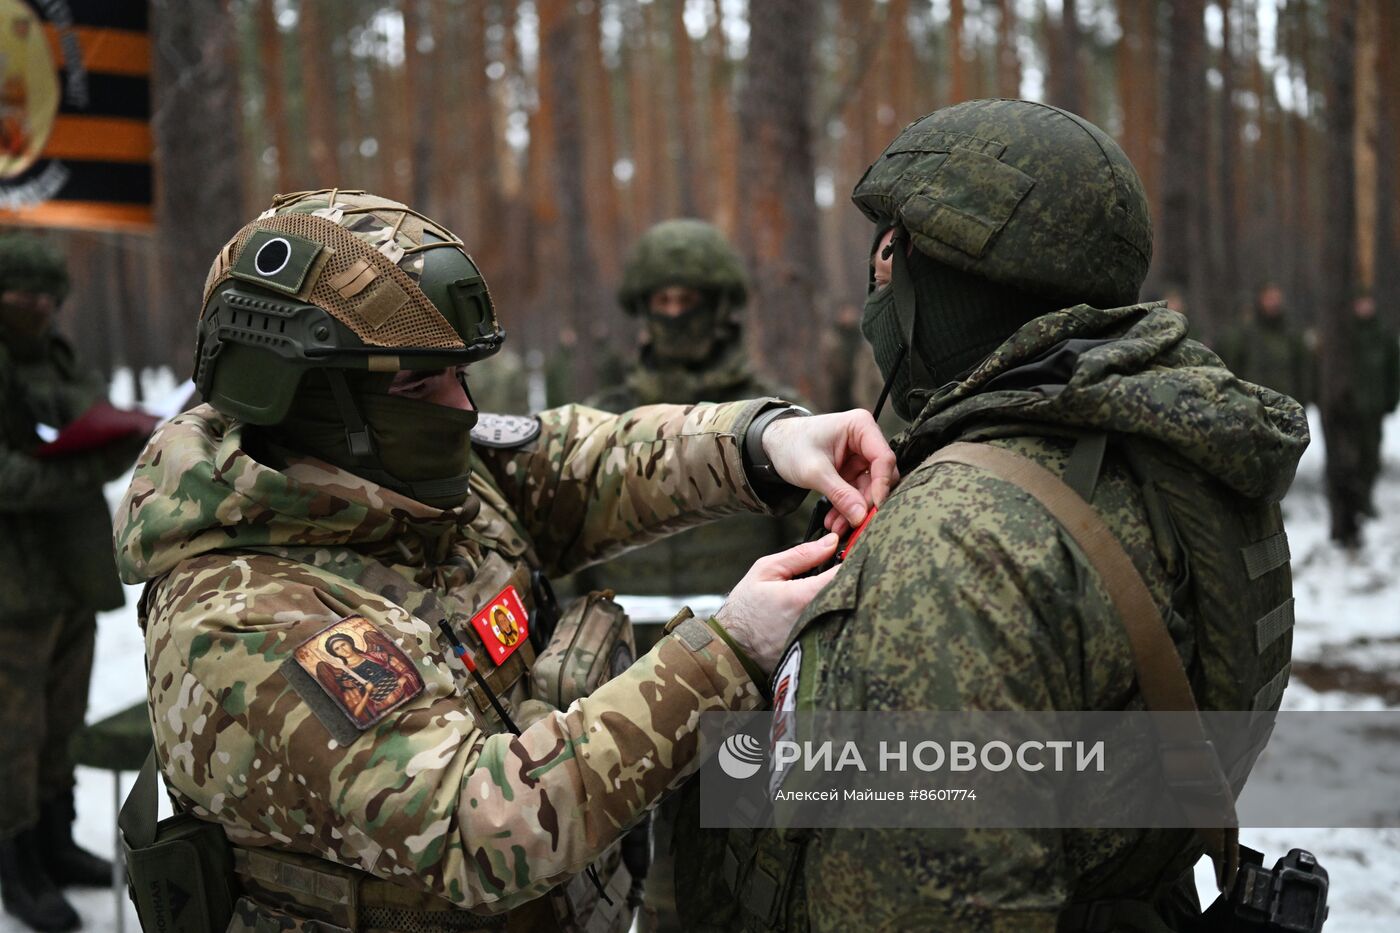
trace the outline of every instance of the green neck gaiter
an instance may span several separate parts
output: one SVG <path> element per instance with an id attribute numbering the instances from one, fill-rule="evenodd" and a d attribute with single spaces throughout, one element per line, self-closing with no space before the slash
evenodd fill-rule
<path id="1" fill-rule="evenodd" d="M 942 264 L 915 250 L 906 255 L 895 240 L 893 283 L 870 294 L 862 321 L 862 331 L 870 342 L 882 373 L 887 380 L 907 338 L 910 350 L 894 379 L 889 398 L 897 414 L 908 422 L 914 420 L 921 397 L 963 376 L 1029 320 L 1062 307 L 1062 303 L 1003 286 Z M 913 308 L 900 306 L 912 302 Z"/>
<path id="2" fill-rule="evenodd" d="M 435 508 L 448 509 L 461 505 L 468 495 L 471 450 L 470 433 L 477 420 L 477 413 L 386 394 L 391 374 L 356 374 L 349 379 L 352 396 L 370 433 L 374 448 L 368 456 L 357 456 L 349 450 L 349 426 L 324 375 L 314 373 L 303 382 L 286 420 L 263 430 L 268 441 L 277 447 L 314 456 Z"/>

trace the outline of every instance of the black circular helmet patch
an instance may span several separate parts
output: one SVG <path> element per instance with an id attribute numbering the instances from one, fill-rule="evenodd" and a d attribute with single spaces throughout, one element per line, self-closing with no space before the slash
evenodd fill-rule
<path id="1" fill-rule="evenodd" d="M 254 258 L 254 266 L 258 274 L 265 276 L 273 276 L 285 268 L 289 261 L 291 254 L 291 249 L 289 241 L 281 236 L 267 241 L 260 246 Z"/>

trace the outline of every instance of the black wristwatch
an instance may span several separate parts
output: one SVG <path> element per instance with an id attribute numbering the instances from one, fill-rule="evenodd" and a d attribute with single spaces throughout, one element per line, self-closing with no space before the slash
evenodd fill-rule
<path id="1" fill-rule="evenodd" d="M 777 473 L 763 447 L 762 442 L 763 434 L 772 423 L 783 418 L 809 416 L 811 412 L 800 406 L 788 404 L 763 411 L 751 423 L 745 435 L 743 457 L 747 474 L 751 480 L 771 485 L 787 484 Z"/>

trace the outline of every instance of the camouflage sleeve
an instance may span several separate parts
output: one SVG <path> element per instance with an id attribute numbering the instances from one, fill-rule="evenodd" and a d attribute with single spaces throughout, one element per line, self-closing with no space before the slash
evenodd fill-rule
<path id="1" fill-rule="evenodd" d="M 237 844 L 286 848 L 339 862 L 478 910 L 497 912 L 537 897 L 587 865 L 709 756 L 697 729 L 701 712 L 756 709 L 760 697 L 738 658 L 705 624 L 690 619 L 622 674 L 567 710 L 548 713 L 518 736 L 480 731 L 428 625 L 374 594 L 347 586 L 328 587 L 303 566 L 251 557 L 189 560 L 151 590 L 146 628 L 149 686 L 158 756 L 172 788 L 194 815 L 219 821 Z M 423 692 L 345 745 L 329 739 L 320 714 L 283 671 L 296 646 L 348 611 L 371 621 L 417 670 Z"/>
<path id="2" fill-rule="evenodd" d="M 1023 493 L 970 467 L 948 465 L 913 473 L 879 514 L 839 575 L 806 611 L 798 704 L 854 710 L 972 710 L 1108 708 L 1132 695 L 1133 669 L 1125 637 L 1105 594 L 1065 541 L 1056 522 Z M 1084 857 L 1072 835 L 1058 830 L 825 830 L 805 858 L 806 890 L 823 892 L 807 904 L 815 928 L 1053 930 Z M 1137 529 L 1129 552 L 1151 553 L 1145 529 Z M 1123 836 L 1100 843 L 1108 857 L 1122 854 Z"/>
<path id="3" fill-rule="evenodd" d="M 542 434 L 529 444 L 516 449 L 484 449 L 480 454 L 534 541 L 539 557 L 552 572 L 563 574 L 688 527 L 745 510 L 773 514 L 793 508 L 802 497 L 783 495 L 775 507 L 766 502 L 749 483 L 742 464 L 742 440 L 749 424 L 774 398 L 731 403 L 646 406 L 616 415 L 573 404 L 541 413 Z"/>

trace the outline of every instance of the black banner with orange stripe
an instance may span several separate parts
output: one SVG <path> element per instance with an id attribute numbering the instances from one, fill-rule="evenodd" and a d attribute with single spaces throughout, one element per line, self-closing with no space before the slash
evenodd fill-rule
<path id="1" fill-rule="evenodd" d="M 146 0 L 0 0 L 0 223 L 110 230 L 149 230 L 153 223 L 152 141 L 149 122 L 151 57 Z"/>

